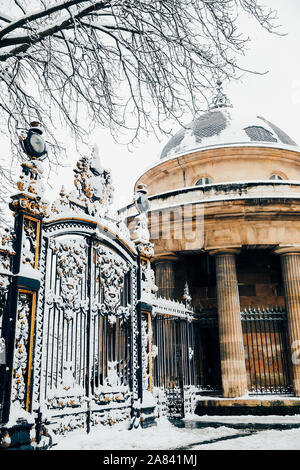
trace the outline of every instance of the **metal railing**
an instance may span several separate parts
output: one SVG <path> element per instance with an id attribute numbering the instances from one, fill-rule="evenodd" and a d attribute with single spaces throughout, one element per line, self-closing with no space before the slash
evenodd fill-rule
<path id="1" fill-rule="evenodd" d="M 245 352 L 246 367 L 248 375 L 248 389 L 250 393 L 271 394 L 290 394 L 293 392 L 292 383 L 290 354 L 287 330 L 287 317 L 286 312 L 280 308 L 253 309 L 249 308 L 244 310 L 241 314 Z"/>

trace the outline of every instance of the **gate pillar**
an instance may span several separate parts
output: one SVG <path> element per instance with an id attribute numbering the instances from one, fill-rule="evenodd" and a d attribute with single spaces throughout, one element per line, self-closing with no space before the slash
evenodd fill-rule
<path id="1" fill-rule="evenodd" d="M 14 229 L 14 248 L 15 252 L 12 269 L 12 279 L 10 287 L 10 300 L 5 319 L 7 348 L 7 361 L 2 422 L 6 423 L 12 421 L 26 423 L 32 423 L 33 419 L 30 414 L 32 410 L 33 362 L 35 342 L 35 321 L 38 293 L 40 285 L 40 277 L 39 264 L 43 219 L 48 205 L 42 199 L 44 189 L 40 179 L 43 171 L 39 158 L 28 155 L 28 161 L 22 164 L 22 173 L 17 184 L 19 192 L 13 196 L 9 206 L 15 218 Z M 26 441 L 26 429 L 23 434 Z"/>
<path id="2" fill-rule="evenodd" d="M 138 297 L 137 307 L 138 329 L 138 341 L 137 345 L 138 351 L 138 382 L 139 398 L 141 402 L 141 407 L 140 420 L 142 427 L 147 427 L 155 423 L 154 409 L 156 405 L 156 401 L 151 394 L 152 390 L 152 356 L 151 352 L 152 334 L 151 320 L 153 296 L 157 291 L 154 281 L 154 273 L 151 267 L 150 260 L 154 253 L 154 246 L 150 241 L 150 236 L 148 228 L 147 211 L 150 206 L 146 197 L 147 191 L 145 185 L 140 185 L 137 190 L 134 196 L 135 203 L 139 213 L 136 217 L 136 227 L 133 240 L 135 244 L 138 254 Z"/>

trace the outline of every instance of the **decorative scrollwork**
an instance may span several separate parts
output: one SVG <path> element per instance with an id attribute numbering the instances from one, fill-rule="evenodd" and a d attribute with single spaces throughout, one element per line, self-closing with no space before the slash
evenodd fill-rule
<path id="1" fill-rule="evenodd" d="M 95 300 L 91 301 L 91 312 L 93 316 L 97 315 L 99 314 L 103 316 L 107 316 L 108 320 L 111 325 L 117 322 L 117 318 L 121 318 L 123 321 L 127 321 L 129 318 L 131 314 L 131 310 L 129 306 L 125 307 L 120 305 L 121 306 L 116 307 L 112 313 L 112 310 L 104 303 L 100 303 Z"/>
<path id="2" fill-rule="evenodd" d="M 25 378 L 26 372 L 28 351 L 27 353 L 29 330 L 29 318 L 31 310 L 31 300 L 29 294 L 21 293 L 19 295 L 16 326 L 16 334 L 14 358 L 14 368 L 12 388 L 12 401 L 18 401 L 21 405 L 25 399 Z"/>
<path id="3" fill-rule="evenodd" d="M 5 364 L 6 362 L 6 348 L 5 339 L 2 337 L 0 337 L 0 364 Z"/>
<path id="4" fill-rule="evenodd" d="M 74 184 L 76 189 L 67 194 L 63 187 L 60 193 L 60 198 L 52 204 L 49 216 L 56 214 L 65 216 L 71 213 L 85 213 L 97 218 L 102 218 L 106 216 L 110 210 L 113 199 L 114 188 L 112 184 L 111 174 L 110 170 L 103 168 L 101 164 L 97 146 L 94 146 L 90 156 L 84 156 L 79 159 L 74 170 L 75 176 Z"/>
<path id="5" fill-rule="evenodd" d="M 150 375 L 149 364 L 149 336 L 151 336 L 151 331 L 149 331 L 147 319 L 145 318 L 146 317 L 142 318 L 142 370 L 143 384 L 143 388 L 148 391 L 149 385 L 149 379 Z"/>
<path id="6" fill-rule="evenodd" d="M 137 215 L 135 219 L 136 223 L 136 227 L 133 235 L 133 239 L 137 249 L 140 254 L 150 258 L 154 255 L 154 245 L 150 241 L 150 235 L 148 227 L 148 221 L 146 213 L 142 213 Z"/>
<path id="7" fill-rule="evenodd" d="M 73 318 L 80 309 L 87 311 L 89 303 L 87 299 L 82 299 L 80 292 L 80 282 L 84 280 L 86 265 L 86 245 L 85 241 L 75 239 L 65 242 L 60 242 L 52 239 L 52 245 L 53 251 L 56 255 L 57 259 L 56 270 L 57 275 L 60 280 L 60 290 L 58 294 L 53 291 L 50 291 L 47 296 L 46 301 L 48 305 L 54 303 L 56 307 L 63 310 L 64 316 L 68 322 Z"/>
<path id="8" fill-rule="evenodd" d="M 153 269 L 152 269 L 149 261 L 147 260 L 146 262 L 142 263 L 141 268 L 141 275 L 142 273 L 141 280 L 142 294 L 143 298 L 147 301 L 147 300 L 151 302 L 152 298 L 154 298 L 158 290 L 158 288 L 155 283 L 155 277 Z"/>
<path id="9" fill-rule="evenodd" d="M 34 221 L 25 217 L 23 225 L 23 231 L 22 254 L 22 263 L 31 265 L 34 269 L 36 258 L 36 249 L 38 224 L 37 221 Z"/>
<path id="10" fill-rule="evenodd" d="M 111 182 L 111 174 L 109 170 L 105 169 L 101 165 L 99 153 L 97 146 L 95 145 L 92 150 L 92 153 L 90 157 L 83 157 L 78 161 L 76 169 L 74 170 L 75 174 L 75 185 L 79 193 L 80 198 L 86 198 L 91 202 L 99 201 L 103 205 L 107 206 L 111 204 L 113 199 L 113 188 Z"/>
<path id="11" fill-rule="evenodd" d="M 63 366 L 62 377 L 58 379 L 55 387 L 51 388 L 48 392 L 47 400 L 47 404 L 49 408 L 55 408 L 76 407 L 80 406 L 84 396 L 84 389 L 80 385 L 76 384 L 74 377 L 73 364 L 67 361 Z"/>
<path id="12" fill-rule="evenodd" d="M 95 249 L 96 251 L 96 263 L 100 266 L 101 274 L 103 281 L 103 305 L 101 305 L 101 312 L 119 316 L 122 315 L 128 315 L 129 310 L 126 306 L 121 306 L 121 290 L 124 285 L 124 276 L 129 270 L 129 265 L 119 256 L 113 251 L 102 245 L 96 245 Z"/>
<path id="13" fill-rule="evenodd" d="M 22 173 L 17 184 L 17 186 L 20 192 L 17 194 L 12 196 L 12 200 L 10 207 L 12 211 L 25 210 L 34 215 L 46 215 L 47 207 L 47 202 L 42 200 L 45 189 L 42 180 L 43 169 L 41 162 L 31 157 L 30 161 L 22 164 Z"/>

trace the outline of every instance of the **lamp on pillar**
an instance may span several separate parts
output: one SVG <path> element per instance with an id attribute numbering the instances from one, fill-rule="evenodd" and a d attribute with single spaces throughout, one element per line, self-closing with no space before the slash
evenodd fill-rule
<path id="1" fill-rule="evenodd" d="M 223 249 L 221 250 L 214 250 L 209 253 L 215 256 L 218 306 L 218 317 L 221 365 L 223 396 L 225 397 L 232 398 L 245 395 L 247 388 L 247 380 L 241 319 L 235 256 L 240 252 L 236 249 Z"/>
<path id="2" fill-rule="evenodd" d="M 46 158 L 47 153 L 47 149 L 46 144 L 42 136 L 43 132 L 40 124 L 37 120 L 30 123 L 30 127 L 25 138 L 23 132 L 20 137 L 20 142 L 22 147 L 24 151 L 29 157 L 42 160 Z"/>
<path id="3" fill-rule="evenodd" d="M 287 312 L 289 340 L 291 348 L 291 352 L 294 390 L 296 396 L 300 398 L 300 245 L 295 246 L 278 246 L 274 251 L 274 253 L 280 256 L 286 309 Z"/>
<path id="4" fill-rule="evenodd" d="M 22 163 L 22 173 L 17 184 L 19 191 L 20 192 L 12 196 L 12 201 L 10 204 L 10 209 L 15 212 L 24 211 L 36 216 L 41 216 L 45 215 L 46 209 L 46 204 L 42 199 L 44 192 L 44 187 L 41 180 L 43 172 L 41 161 L 45 159 L 47 155 L 46 143 L 42 137 L 42 131 L 38 122 L 32 122 L 27 134 L 23 131 L 19 137 L 21 146 L 23 150 L 27 155 L 28 161 Z"/>

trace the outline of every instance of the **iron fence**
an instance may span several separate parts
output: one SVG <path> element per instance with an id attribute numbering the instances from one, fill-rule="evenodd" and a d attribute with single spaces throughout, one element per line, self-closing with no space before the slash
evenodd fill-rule
<path id="1" fill-rule="evenodd" d="M 190 323 L 188 320 L 164 315 L 157 315 L 152 321 L 152 342 L 157 348 L 157 354 L 153 361 L 153 385 L 159 387 L 167 388 L 180 386 L 181 382 L 184 386 L 194 384 L 195 373 L 194 354 L 194 338 L 193 323 Z"/>
<path id="2" fill-rule="evenodd" d="M 153 320 L 152 326 L 153 344 L 157 346 L 158 352 L 153 361 L 153 385 L 159 387 L 172 390 L 177 387 L 188 385 L 196 386 L 200 390 L 210 392 L 221 392 L 221 378 L 217 319 L 209 317 L 205 315 L 190 322 L 184 319 L 180 319 L 176 317 L 169 317 L 165 315 L 157 315 Z"/>
<path id="3" fill-rule="evenodd" d="M 293 392 L 292 383 L 290 352 L 287 330 L 287 317 L 286 312 L 282 309 L 277 308 L 265 309 L 250 309 L 250 308 L 241 312 L 246 366 L 248 377 L 248 389 L 250 393 L 273 394 L 289 394 Z"/>

